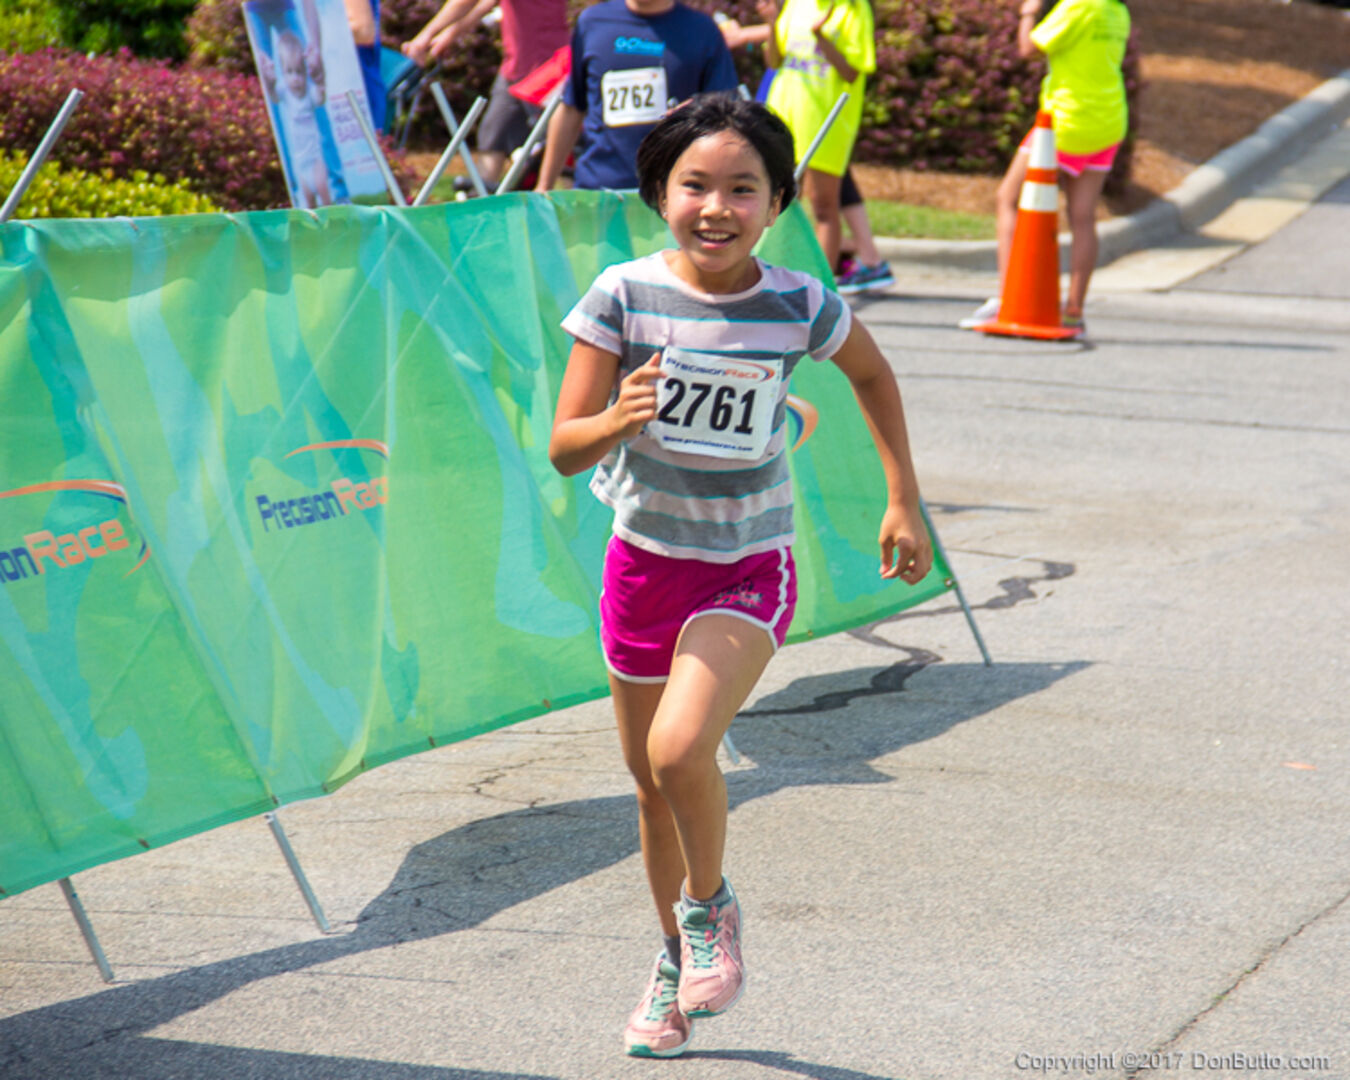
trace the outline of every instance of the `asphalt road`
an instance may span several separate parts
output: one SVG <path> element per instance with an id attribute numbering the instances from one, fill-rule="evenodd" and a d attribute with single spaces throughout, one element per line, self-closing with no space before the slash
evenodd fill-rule
<path id="1" fill-rule="evenodd" d="M 727 774 L 732 806 L 727 866 L 745 907 L 749 990 L 730 1015 L 697 1023 L 691 1054 L 675 1062 L 623 1058 L 618 1037 L 658 944 L 640 869 L 632 798 L 603 701 L 377 769 L 329 797 L 281 814 L 336 932 L 314 929 L 262 822 L 244 822 L 77 877 L 119 982 L 101 983 L 54 885 L 0 904 L 0 1075 L 7 1080 L 239 1078 L 302 1080 L 599 1080 L 657 1075 L 702 1080 L 979 1080 L 1044 1075 L 1350 1078 L 1350 733 L 1350 553 L 1350 260 L 1343 190 L 1258 247 L 1174 290 L 1096 295 L 1089 344 L 1048 345 L 983 337 L 951 328 L 983 293 L 977 282 L 934 283 L 857 305 L 900 375 L 925 494 L 997 664 L 985 668 L 956 605 L 942 600 L 874 627 L 782 651 L 733 733 L 746 760 Z"/>

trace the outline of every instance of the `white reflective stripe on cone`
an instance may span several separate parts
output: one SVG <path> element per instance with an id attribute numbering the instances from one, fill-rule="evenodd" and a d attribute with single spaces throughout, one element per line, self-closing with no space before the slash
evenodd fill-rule
<path id="1" fill-rule="evenodd" d="M 1029 168 L 1057 169 L 1058 165 L 1056 157 L 1053 129 L 1038 126 L 1033 129 L 1029 154 Z"/>
<path id="2" fill-rule="evenodd" d="M 1028 181 L 1023 184 L 1018 205 L 1019 210 L 1053 213 L 1058 213 L 1058 190 L 1056 186 L 1038 182 Z"/>

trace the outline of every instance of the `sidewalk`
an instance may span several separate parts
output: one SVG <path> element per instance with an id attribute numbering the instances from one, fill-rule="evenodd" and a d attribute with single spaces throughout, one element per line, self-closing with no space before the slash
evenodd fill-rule
<path id="1" fill-rule="evenodd" d="M 1163 281 L 1172 283 L 1221 261 L 1246 245 L 1265 239 L 1350 172 L 1344 124 L 1350 116 L 1350 72 L 1348 68 L 1266 122 L 1254 133 L 1195 169 L 1176 189 L 1132 215 L 1099 224 L 1100 258 L 1093 289 L 1109 290 L 1114 287 L 1103 271 L 1139 251 L 1190 251 L 1176 259 L 1174 268 L 1157 267 Z M 878 237 L 878 248 L 904 282 L 950 275 L 996 279 L 997 249 L 994 241 L 941 241 Z M 1061 233 L 1061 259 L 1067 265 L 1069 236 Z M 1127 288 L 1141 276 L 1121 278 Z"/>

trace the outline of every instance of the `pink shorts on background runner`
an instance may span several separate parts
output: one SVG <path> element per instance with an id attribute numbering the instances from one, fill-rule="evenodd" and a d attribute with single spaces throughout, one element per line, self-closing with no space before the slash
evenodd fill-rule
<path id="1" fill-rule="evenodd" d="M 1094 171 L 1109 172 L 1118 153 L 1121 144 L 1117 143 L 1090 154 L 1071 154 L 1056 150 L 1057 162 L 1060 169 L 1072 176 L 1079 176 L 1085 171 Z M 1029 152 L 1030 132 L 1019 147 L 1019 152 L 1025 151 Z"/>
<path id="2" fill-rule="evenodd" d="M 614 675 L 629 682 L 663 682 L 668 677 L 677 640 L 685 625 L 695 617 L 713 612 L 739 617 L 766 630 L 776 649 L 783 645 L 796 603 L 796 573 L 790 550 L 785 548 L 750 556 L 726 565 L 687 559 L 678 559 L 651 553 L 613 536 L 607 546 L 600 599 L 601 641 L 607 665 Z"/>

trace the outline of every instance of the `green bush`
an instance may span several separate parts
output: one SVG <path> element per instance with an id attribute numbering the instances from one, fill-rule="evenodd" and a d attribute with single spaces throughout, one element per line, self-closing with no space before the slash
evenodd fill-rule
<path id="1" fill-rule="evenodd" d="M 139 169 L 126 178 L 116 178 L 110 169 L 100 174 L 73 168 L 65 169 L 50 161 L 42 165 L 15 212 L 15 218 L 92 218 L 122 216 L 160 216 L 170 214 L 206 213 L 218 209 L 208 197 L 192 191 L 184 179 L 170 185 L 161 174 L 152 176 Z M 27 163 L 27 155 L 20 151 L 10 153 L 0 150 L 0 192 L 8 193 L 13 189 Z"/>
<path id="2" fill-rule="evenodd" d="M 15 53 L 30 53 L 61 45 L 61 36 L 55 10 L 49 0 L 4 0 L 3 8 L 0 12 L 0 52 Z"/>
<path id="3" fill-rule="evenodd" d="M 192 14 L 196 0 L 51 0 L 65 44 L 82 52 L 111 53 L 125 47 L 138 56 L 179 60 L 186 56 L 187 49 L 184 37 L 184 22 Z"/>
<path id="4" fill-rule="evenodd" d="M 253 76 L 255 71 L 241 3 L 236 0 L 199 0 L 193 13 L 185 25 L 185 39 L 187 44 L 189 63 L 196 67 L 213 67 L 236 74 Z"/>

